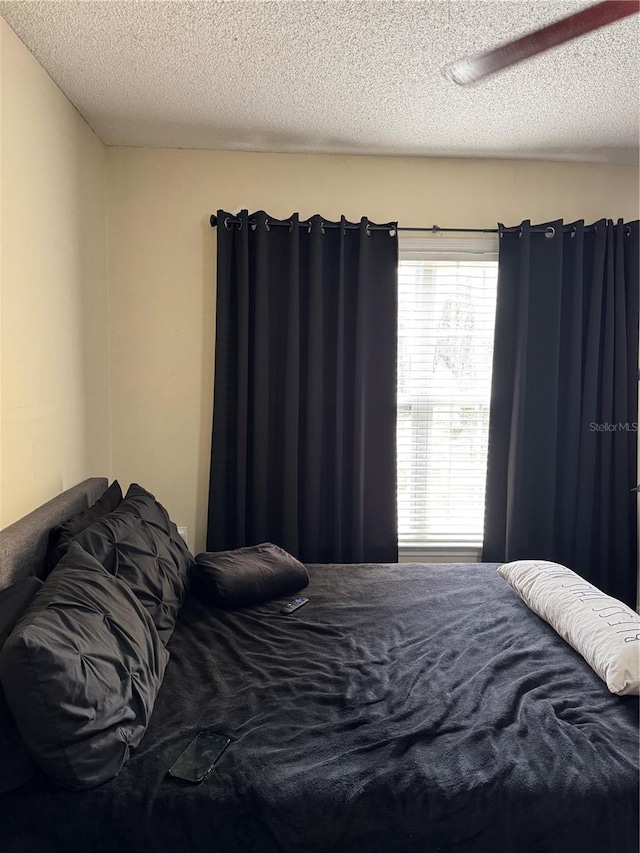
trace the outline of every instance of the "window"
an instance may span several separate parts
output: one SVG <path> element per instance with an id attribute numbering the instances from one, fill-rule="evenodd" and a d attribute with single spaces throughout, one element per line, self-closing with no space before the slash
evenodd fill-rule
<path id="1" fill-rule="evenodd" d="M 397 451 L 399 544 L 401 551 L 479 549 L 482 545 L 490 396 L 497 279 L 497 238 L 450 239 L 434 235 L 421 239 L 401 239 L 399 257 Z"/>

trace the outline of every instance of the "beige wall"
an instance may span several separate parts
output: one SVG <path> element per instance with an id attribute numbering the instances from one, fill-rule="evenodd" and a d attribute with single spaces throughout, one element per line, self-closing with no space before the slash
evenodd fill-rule
<path id="1" fill-rule="evenodd" d="M 109 283 L 111 318 L 113 441 L 113 472 L 124 484 L 135 479 L 149 486 L 167 506 L 176 523 L 188 525 L 190 545 L 196 551 L 204 546 L 212 405 L 215 294 L 215 235 L 207 219 L 216 210 L 263 209 L 281 219 L 298 210 L 303 217 L 318 212 L 329 218 L 368 216 L 375 221 L 399 220 L 400 225 L 494 227 L 497 221 L 515 225 L 525 217 L 537 222 L 558 218 L 593 220 L 602 217 L 634 219 L 639 215 L 638 169 L 578 164 L 310 155 L 272 155 L 244 153 L 108 148 Z"/>
<path id="2" fill-rule="evenodd" d="M 0 296 L 1 316 L 0 369 L 0 526 L 4 526 L 88 475 L 110 475 L 110 435 L 106 252 L 105 147 L 4 21 L 0 18 L 0 177 L 1 183 L 0 232 Z"/>

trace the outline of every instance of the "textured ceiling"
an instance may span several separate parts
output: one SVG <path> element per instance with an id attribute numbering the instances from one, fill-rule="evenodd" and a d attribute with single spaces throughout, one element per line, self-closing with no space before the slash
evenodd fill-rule
<path id="1" fill-rule="evenodd" d="M 638 160 L 640 57 L 640 16 L 631 17 L 469 88 L 460 88 L 443 77 L 440 68 L 454 59 L 488 47 L 590 5 L 583 2 L 455 2 L 383 2 L 379 0 L 320 2 L 234 2 L 148 2 L 109 0 L 0 2 L 0 12 L 106 144 L 290 152 L 366 153 L 555 159 L 636 164 Z"/>

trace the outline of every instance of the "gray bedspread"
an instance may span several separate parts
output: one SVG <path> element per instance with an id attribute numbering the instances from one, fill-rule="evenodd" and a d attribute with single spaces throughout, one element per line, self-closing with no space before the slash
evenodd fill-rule
<path id="1" fill-rule="evenodd" d="M 15 853 L 78 850 L 159 853 L 277 853 L 446 851 L 452 853 L 638 853 L 638 699 L 614 697 L 583 659 L 522 603 L 489 565 L 310 566 L 309 603 L 290 616 L 281 615 L 276 601 L 232 614 L 214 609 L 189 596 L 169 646 L 171 657 L 149 729 L 137 751 L 114 781 L 84 794 L 56 791 L 43 779 L 1 799 L 0 849 Z M 167 768 L 203 727 L 229 735 L 233 741 L 214 771 L 201 785 L 189 786 L 166 777 Z"/>

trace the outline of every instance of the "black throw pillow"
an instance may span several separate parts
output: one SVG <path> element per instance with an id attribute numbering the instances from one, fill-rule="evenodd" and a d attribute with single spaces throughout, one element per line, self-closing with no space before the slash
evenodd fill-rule
<path id="1" fill-rule="evenodd" d="M 43 771 L 61 786 L 73 789 L 89 788 L 115 777 L 128 757 L 130 749 L 138 745 L 146 729 L 163 676 L 168 656 L 150 617 L 126 583 L 116 579 L 74 541 L 7 640 L 0 654 L 0 678 L 9 707 L 31 754 Z"/>
<path id="2" fill-rule="evenodd" d="M 31 778 L 36 768 L 22 739 L 0 689 L 0 794 L 19 787 Z M 42 585 L 42 581 L 35 577 L 28 577 L 0 591 L 0 652 L 6 640 Z"/>
<path id="3" fill-rule="evenodd" d="M 165 508 L 148 492 L 137 484 L 132 484 L 125 498 L 115 511 L 105 516 L 78 535 L 75 541 L 79 544 L 112 574 L 126 582 L 151 615 L 162 641 L 166 644 L 171 636 L 184 597 L 193 560 L 186 544 L 171 521 Z"/>
<path id="4" fill-rule="evenodd" d="M 50 532 L 45 564 L 46 573 L 49 574 L 66 552 L 70 544 L 79 533 L 104 516 L 116 509 L 123 499 L 122 491 L 117 479 L 108 487 L 95 504 L 71 517 L 61 524 L 52 528 Z"/>
<path id="5" fill-rule="evenodd" d="M 27 609 L 43 584 L 39 578 L 33 576 L 22 579 L 0 591 L 0 650 L 21 617 Z"/>
<path id="6" fill-rule="evenodd" d="M 290 554 L 278 546 L 271 543 L 263 543 L 258 545 L 222 552 L 204 552 L 196 556 L 196 566 L 194 570 L 194 582 L 199 590 L 215 604 L 226 609 L 235 609 L 253 605 L 299 591 L 308 585 L 309 579 L 305 566 Z"/>

